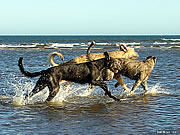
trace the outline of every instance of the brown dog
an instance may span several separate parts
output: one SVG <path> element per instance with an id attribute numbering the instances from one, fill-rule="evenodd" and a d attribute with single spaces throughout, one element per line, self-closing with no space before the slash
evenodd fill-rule
<path id="1" fill-rule="evenodd" d="M 113 58 L 120 58 L 137 59 L 139 55 L 138 54 L 138 53 L 134 51 L 135 50 L 131 48 L 127 48 L 123 45 L 121 45 L 120 48 L 120 50 L 116 50 L 116 51 L 109 52 L 109 56 Z M 104 54 L 102 53 L 91 53 L 90 55 L 90 51 L 93 45 L 95 45 L 95 43 L 96 42 L 92 41 L 90 47 L 89 45 L 88 52 L 87 50 L 88 55 L 83 55 L 75 58 L 67 62 L 68 63 L 82 63 L 90 61 L 99 59 L 104 58 Z M 112 80 L 114 78 L 118 81 L 125 90 L 129 92 L 130 91 L 129 89 L 124 82 L 120 75 L 113 75 L 115 74 L 111 71 L 107 69 L 108 70 L 105 70 L 103 74 L 104 74 L 103 77 L 104 80 Z M 57 52 L 54 52 L 50 54 L 50 61 L 51 65 L 56 66 L 60 65 L 56 63 L 55 63 L 53 59 L 54 59 L 55 56 L 59 56 L 61 59 L 62 60 L 64 61 L 64 58 L 62 54 Z M 61 80 L 61 83 L 67 82 L 65 80 Z M 86 57 L 89 56 L 91 57 Z"/>
<path id="2" fill-rule="evenodd" d="M 117 59 L 119 64 L 118 74 L 117 72 L 115 75 L 116 77 L 114 78 L 118 78 L 121 75 L 125 76 L 131 79 L 136 81 L 131 90 L 131 94 L 134 94 L 135 91 L 140 84 L 142 85 L 142 86 L 146 93 L 148 89 L 147 82 L 148 78 L 154 67 L 156 63 L 156 57 L 150 56 L 146 58 L 147 59 L 143 61 L 139 61 L 130 59 Z M 120 85 L 119 82 L 115 85 Z"/>

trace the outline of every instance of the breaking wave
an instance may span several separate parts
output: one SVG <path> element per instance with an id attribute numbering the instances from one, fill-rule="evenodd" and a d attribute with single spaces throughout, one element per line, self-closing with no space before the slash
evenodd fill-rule
<path id="1" fill-rule="evenodd" d="M 180 41 L 180 39 L 172 39 L 162 38 L 162 40 L 167 41 Z"/>
<path id="2" fill-rule="evenodd" d="M 40 49 L 54 49 L 58 48 L 65 49 L 72 48 L 87 49 L 87 48 L 89 45 L 89 43 L 56 43 L 34 43 L 28 44 L 22 43 L 24 44 L 0 44 L 0 49 L 6 48 L 7 49 L 29 49 L 33 48 Z M 96 43 L 97 47 L 92 49 L 101 49 L 103 47 L 109 47 L 109 46 L 113 47 L 117 47 L 122 44 L 123 44 L 128 47 L 139 48 L 167 48 L 165 49 L 174 48 L 180 48 L 180 42 L 174 42 L 179 40 L 177 39 L 172 42 L 168 42 L 156 41 L 148 43 L 144 42 L 125 42 L 109 43 L 103 42 L 105 43 Z"/>

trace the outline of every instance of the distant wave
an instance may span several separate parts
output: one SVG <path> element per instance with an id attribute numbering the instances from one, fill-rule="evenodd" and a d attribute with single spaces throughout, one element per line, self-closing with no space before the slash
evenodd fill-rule
<path id="1" fill-rule="evenodd" d="M 34 48 L 38 46 L 35 45 L 10 45 L 6 44 L 2 44 L 1 43 L 0 48 Z"/>
<path id="2" fill-rule="evenodd" d="M 54 43 L 32 43 L 30 44 L 18 44 L 14 45 L 10 44 L 2 44 L 1 43 L 0 48 L 71 48 L 75 45 L 77 44 L 68 44 Z"/>
<path id="3" fill-rule="evenodd" d="M 168 43 L 166 42 L 155 42 L 152 44 L 157 45 L 163 45 Z"/>
<path id="4" fill-rule="evenodd" d="M 171 39 L 163 38 L 160 40 L 169 41 L 180 41 L 180 39 Z"/>
<path id="5" fill-rule="evenodd" d="M 152 41 L 154 42 L 118 42 L 110 43 L 108 42 L 96 43 L 97 46 L 93 47 L 93 49 L 102 49 L 104 47 L 110 47 L 110 46 L 114 47 L 118 46 L 122 44 L 128 47 L 135 48 L 167 48 L 175 48 L 179 49 L 180 47 L 180 42 L 174 42 L 176 41 L 170 42 Z M 24 43 L 20 44 L 0 44 L 0 48 L 2 49 L 4 48 L 9 49 L 7 48 L 13 49 L 11 48 L 16 49 L 25 48 L 25 49 L 29 48 L 46 49 L 54 49 L 59 48 L 63 49 L 63 48 L 67 49 L 68 48 L 72 48 L 87 49 L 89 45 L 89 43 Z"/>
<path id="6" fill-rule="evenodd" d="M 171 45 L 180 45 L 180 42 L 170 42 L 172 43 L 168 43 Z"/>
<path id="7" fill-rule="evenodd" d="M 128 43 L 122 43 L 120 44 L 129 45 L 139 45 L 143 43 L 135 42 L 130 42 Z"/>
<path id="8" fill-rule="evenodd" d="M 71 44 L 62 44 L 58 43 L 54 43 L 52 44 L 48 44 L 48 46 L 44 48 L 71 48 L 75 45 Z"/>

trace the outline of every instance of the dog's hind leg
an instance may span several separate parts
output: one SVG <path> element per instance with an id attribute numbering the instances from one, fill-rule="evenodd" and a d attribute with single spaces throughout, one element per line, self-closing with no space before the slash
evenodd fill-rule
<path id="1" fill-rule="evenodd" d="M 30 97 L 31 99 L 31 97 L 39 92 L 44 89 L 47 85 L 46 80 L 45 82 L 46 78 L 44 77 L 40 77 L 36 84 L 34 88 L 29 94 L 30 95 L 26 95 L 25 98 Z"/>

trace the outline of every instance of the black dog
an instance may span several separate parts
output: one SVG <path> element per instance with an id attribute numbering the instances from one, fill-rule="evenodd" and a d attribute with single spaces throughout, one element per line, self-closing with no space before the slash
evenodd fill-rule
<path id="1" fill-rule="evenodd" d="M 105 69 L 106 68 L 111 70 L 114 72 L 118 72 L 119 64 L 118 66 L 117 60 L 110 57 L 109 56 L 107 52 L 104 53 L 105 57 L 106 58 L 104 58 L 90 62 L 83 63 L 79 64 L 71 64 L 73 63 L 67 64 L 69 63 L 60 64 L 59 66 L 48 68 L 47 70 L 43 70 L 39 72 L 29 73 L 31 72 L 25 71 L 25 70 L 22 64 L 22 57 L 20 57 L 18 64 L 20 70 L 25 76 L 32 77 L 40 76 L 39 80 L 37 81 L 36 85 L 32 91 L 29 95 L 31 97 L 35 94 L 42 90 L 47 86 L 49 89 L 49 95 L 46 101 L 50 101 L 55 97 L 59 90 L 60 86 L 59 82 L 61 81 L 59 80 L 65 80 L 77 83 L 83 84 L 88 83 L 92 85 L 99 86 L 105 91 L 105 95 L 107 95 L 115 100 L 120 101 L 116 97 L 112 96 L 110 90 L 109 92 L 108 87 L 107 85 L 100 76 L 101 75 L 101 71 Z"/>

